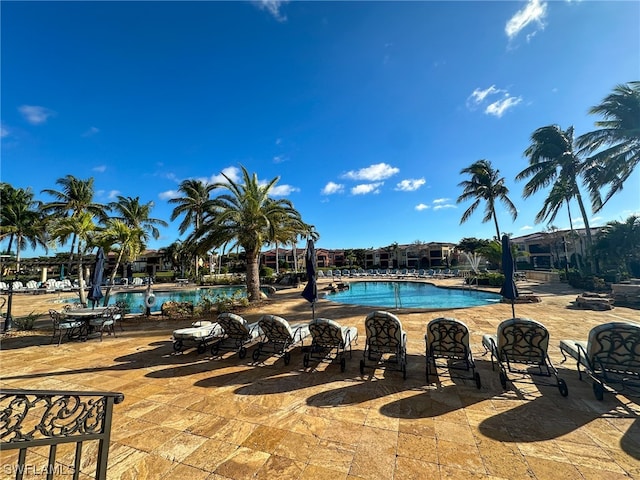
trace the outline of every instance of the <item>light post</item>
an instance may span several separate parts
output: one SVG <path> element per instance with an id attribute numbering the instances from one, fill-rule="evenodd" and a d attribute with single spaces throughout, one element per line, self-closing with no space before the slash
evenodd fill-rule
<path id="1" fill-rule="evenodd" d="M 12 322 L 12 308 L 13 292 L 14 282 L 10 282 L 9 286 L 7 306 L 7 310 L 5 319 L 4 328 L 4 332 L 7 332 L 13 327 Z M 16 272 L 15 281 L 19 280 Z"/>

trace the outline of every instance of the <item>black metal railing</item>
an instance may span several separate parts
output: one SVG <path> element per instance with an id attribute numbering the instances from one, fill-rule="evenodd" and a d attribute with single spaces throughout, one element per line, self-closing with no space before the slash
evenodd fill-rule
<path id="1" fill-rule="evenodd" d="M 122 393 L 106 392 L 55 391 L 4 389 L 3 387 L 0 391 L 0 450 L 18 450 L 17 459 L 11 461 L 11 465 L 2 465 L 5 473 L 15 473 L 16 480 L 22 479 L 24 475 L 45 474 L 47 479 L 55 478 L 56 473 L 78 479 L 82 462 L 83 446 L 85 442 L 96 441 L 98 445 L 95 469 L 95 480 L 105 480 L 106 476 L 112 421 L 113 405 L 121 403 L 125 397 Z M 45 465 L 33 461 L 31 454 L 27 464 L 27 453 L 29 448 L 49 446 L 48 458 Z M 75 451 L 72 462 L 56 460 L 57 446 L 75 442 Z M 3 454 L 3 464 L 13 458 Z M 85 473 L 92 470 L 91 465 L 84 465 Z"/>

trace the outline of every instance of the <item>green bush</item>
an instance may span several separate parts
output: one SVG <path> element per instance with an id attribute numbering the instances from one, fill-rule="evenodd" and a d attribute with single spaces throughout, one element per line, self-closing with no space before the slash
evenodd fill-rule
<path id="1" fill-rule="evenodd" d="M 17 330 L 22 331 L 29 331 L 34 329 L 34 324 L 38 317 L 39 316 L 33 313 L 35 312 L 31 312 L 30 314 L 25 317 L 18 317 L 13 319 L 13 322 Z"/>
<path id="2" fill-rule="evenodd" d="M 502 286 L 505 278 L 503 274 L 497 273 L 486 273 L 473 277 L 469 277 L 464 281 L 468 284 L 478 285 L 493 286 Z"/>
<path id="3" fill-rule="evenodd" d="M 568 284 L 575 288 L 594 292 L 607 291 L 609 289 L 603 278 L 598 277 L 594 275 L 582 275 L 577 271 L 569 271 L 567 276 Z"/>
<path id="4" fill-rule="evenodd" d="M 275 271 L 271 268 L 266 266 L 261 266 L 259 276 L 262 278 L 268 278 L 273 277 Z"/>

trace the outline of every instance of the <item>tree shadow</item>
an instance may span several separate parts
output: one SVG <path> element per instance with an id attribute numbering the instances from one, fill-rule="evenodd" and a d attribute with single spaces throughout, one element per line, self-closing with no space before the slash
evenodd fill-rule
<path id="1" fill-rule="evenodd" d="M 179 354 L 173 351 L 172 341 L 154 341 L 146 345 L 155 348 L 142 350 L 143 346 L 138 347 L 138 351 L 133 353 L 117 357 L 112 360 L 113 364 L 106 366 L 97 366 L 93 365 L 89 367 L 42 372 L 9 376 L 3 376 L 3 380 L 47 378 L 79 374 L 146 369 L 154 369 L 165 366 L 169 368 L 162 370 L 153 370 L 144 376 L 154 378 L 167 378 L 186 375 L 204 371 L 211 370 L 212 366 L 211 357 L 197 354 L 191 351 Z"/>

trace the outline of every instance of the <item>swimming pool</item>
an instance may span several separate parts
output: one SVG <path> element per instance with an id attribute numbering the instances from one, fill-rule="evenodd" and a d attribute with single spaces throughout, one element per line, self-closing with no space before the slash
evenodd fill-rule
<path id="1" fill-rule="evenodd" d="M 493 304 L 501 301 L 501 295 L 477 290 L 440 288 L 428 283 L 416 282 L 390 282 L 386 281 L 374 282 L 363 281 L 350 283 L 350 288 L 342 291 L 327 294 L 326 299 L 339 303 L 392 308 L 413 308 L 436 309 L 465 308 Z"/>

